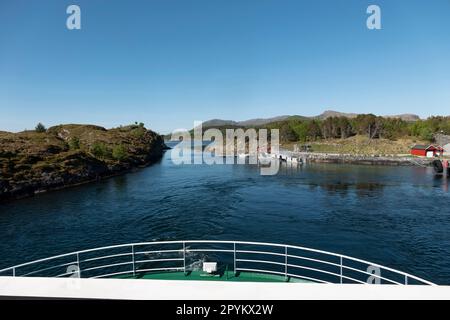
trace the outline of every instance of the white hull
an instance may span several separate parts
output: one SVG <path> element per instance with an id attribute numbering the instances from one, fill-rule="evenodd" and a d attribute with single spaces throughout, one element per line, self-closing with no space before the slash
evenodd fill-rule
<path id="1" fill-rule="evenodd" d="M 231 282 L 198 281 L 119 279 L 87 279 L 65 278 L 50 278 L 0 277 L 0 297 L 67 298 L 116 299 L 141 300 L 268 300 L 299 300 L 330 299 L 335 300 L 360 299 L 447 299 L 450 295 L 450 286 L 400 286 L 390 285 L 368 286 L 353 284 L 318 284 L 295 283 Z"/>

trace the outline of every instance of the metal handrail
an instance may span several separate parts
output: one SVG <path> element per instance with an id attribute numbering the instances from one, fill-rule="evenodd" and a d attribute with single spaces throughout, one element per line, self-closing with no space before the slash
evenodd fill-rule
<path id="1" fill-rule="evenodd" d="M 26 276 L 47 270 L 71 264 L 76 265 L 78 269 L 77 274 L 80 278 L 82 272 L 105 269 L 122 266 L 131 265 L 131 270 L 97 275 L 91 278 L 106 277 L 121 274 L 136 274 L 136 272 L 181 270 L 186 273 L 187 267 L 186 261 L 187 254 L 212 252 L 232 255 L 234 272 L 254 270 L 252 271 L 283 275 L 289 277 L 309 280 L 324 283 L 329 283 L 329 281 L 309 276 L 290 273 L 289 268 L 308 270 L 324 275 L 336 276 L 341 284 L 344 279 L 358 283 L 367 283 L 344 274 L 344 270 L 354 271 L 361 275 L 368 275 L 371 279 L 375 279 L 381 284 L 381 280 L 394 284 L 409 284 L 409 280 L 414 280 L 422 284 L 435 285 L 431 282 L 407 273 L 364 260 L 326 251 L 298 246 L 260 242 L 205 240 L 181 240 L 179 241 L 166 241 L 144 242 L 108 246 L 72 252 L 29 262 L 0 270 L 0 274 L 11 271 L 13 276 L 18 276 L 17 270 L 26 267 L 59 259 L 75 256 L 77 261 L 30 271 L 21 276 Z M 378 274 L 369 272 L 344 263 L 344 261 L 362 264 L 392 273 L 403 277 L 403 283 Z M 138 265 L 145 263 L 166 262 L 170 261 L 183 261 L 183 267 L 143 268 L 139 269 Z M 288 253 L 293 250 L 298 250 L 323 255 L 330 257 L 339 258 L 339 263 Z M 165 258 L 159 259 L 137 260 L 135 256 L 141 254 L 154 254 L 156 253 L 171 253 L 180 254 L 179 258 Z M 291 262 L 294 258 L 339 268 L 339 273 Z M 92 266 L 82 269 L 81 266 L 86 263 L 91 263 L 112 258 L 126 257 L 131 255 L 131 261 L 123 261 L 116 263 Z M 130 248 L 132 252 L 122 252 L 81 259 L 79 255 L 121 248 Z M 284 266 L 284 272 L 265 269 L 239 267 L 243 263 L 256 263 L 267 265 Z M 181 249 L 140 251 L 136 248 L 142 246 L 167 245 L 177 245 L 182 245 Z M 247 259 L 239 258 L 240 254 L 249 255 L 256 254 L 284 258 L 284 262 L 263 259 Z M 210 244 L 233 245 L 232 249 L 204 248 L 190 248 L 186 245 Z M 253 246 L 266 247 L 266 250 L 241 250 L 236 247 L 239 246 Z M 267 251 L 267 247 L 274 249 L 283 249 L 283 252 L 277 252 Z M 72 276 L 74 272 L 66 272 L 57 276 Z"/>

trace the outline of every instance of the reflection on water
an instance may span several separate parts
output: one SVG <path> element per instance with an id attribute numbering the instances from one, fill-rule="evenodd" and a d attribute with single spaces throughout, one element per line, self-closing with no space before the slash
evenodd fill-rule
<path id="1" fill-rule="evenodd" d="M 339 194 L 343 196 L 347 196 L 351 192 L 360 197 L 365 197 L 363 196 L 371 197 L 375 197 L 379 195 L 379 193 L 383 191 L 384 185 L 377 183 L 367 183 L 359 182 L 354 184 L 344 183 L 335 183 L 320 184 L 320 187 L 327 191 L 331 194 L 335 194 L 335 193 Z"/>
<path id="2" fill-rule="evenodd" d="M 434 180 L 434 185 L 437 187 L 441 187 L 445 193 L 449 191 L 450 177 L 445 176 L 441 175 L 435 175 Z"/>
<path id="3" fill-rule="evenodd" d="M 127 242 L 180 239 L 210 239 L 279 242 L 305 246 L 342 253 L 390 266 L 436 282 L 450 284 L 450 195 L 448 191 L 449 179 L 435 177 L 431 168 L 364 166 L 325 164 L 309 164 L 299 167 L 282 164 L 278 176 L 261 176 L 258 165 L 173 165 L 170 150 L 158 164 L 132 173 L 92 184 L 46 194 L 0 206 L 0 268 L 31 260 L 71 251 Z"/>
<path id="4" fill-rule="evenodd" d="M 128 176 L 126 175 L 122 175 L 124 176 L 120 176 L 114 179 L 112 184 L 115 189 L 116 192 L 126 192 L 127 186 L 127 182 Z"/>

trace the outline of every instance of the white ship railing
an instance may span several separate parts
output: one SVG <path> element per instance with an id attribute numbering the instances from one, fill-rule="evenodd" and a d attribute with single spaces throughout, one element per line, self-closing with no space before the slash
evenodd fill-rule
<path id="1" fill-rule="evenodd" d="M 165 241 L 145 242 L 110 246 L 73 252 L 21 264 L 0 270 L 0 276 L 13 276 L 18 277 L 33 276 L 56 277 L 101 278 L 123 276 L 131 276 L 138 277 L 146 273 L 178 271 L 186 274 L 198 267 L 198 263 L 206 259 L 216 261 L 227 269 L 227 274 L 231 269 L 235 275 L 244 272 L 262 273 L 281 276 L 288 280 L 292 278 L 321 283 L 395 284 L 400 285 L 417 284 L 434 285 L 434 283 L 404 272 L 367 261 L 335 253 L 292 245 L 239 241 L 187 240 L 185 241 Z"/>

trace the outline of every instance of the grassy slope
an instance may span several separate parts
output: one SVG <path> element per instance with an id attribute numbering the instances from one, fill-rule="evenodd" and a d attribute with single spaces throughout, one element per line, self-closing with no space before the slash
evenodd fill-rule
<path id="1" fill-rule="evenodd" d="M 427 144 L 427 142 L 409 138 L 404 138 L 395 140 L 381 139 L 369 139 L 365 136 L 354 136 L 346 139 L 337 139 L 323 140 L 315 142 L 307 142 L 306 144 L 311 145 L 313 152 L 346 154 L 369 155 L 409 155 L 411 146 L 415 144 Z M 289 149 L 292 149 L 295 143 L 283 143 L 282 146 Z M 298 145 L 302 145 L 306 143 L 299 142 Z"/>

